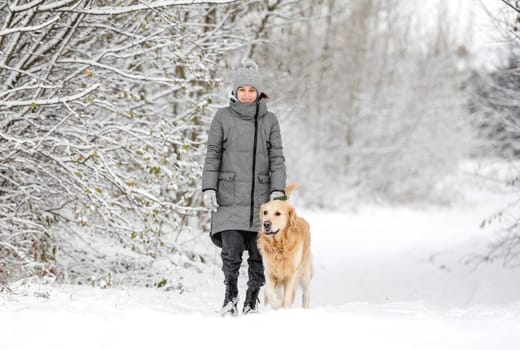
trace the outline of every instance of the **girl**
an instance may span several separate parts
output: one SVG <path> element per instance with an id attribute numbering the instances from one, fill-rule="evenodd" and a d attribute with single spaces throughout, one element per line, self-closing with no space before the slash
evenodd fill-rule
<path id="1" fill-rule="evenodd" d="M 213 242 L 221 248 L 222 267 L 226 289 L 221 314 L 237 316 L 238 292 L 237 282 L 244 249 L 248 251 L 248 278 L 246 296 L 242 311 L 245 314 L 257 311 L 258 294 L 265 281 L 261 256 L 257 247 L 257 233 L 260 228 L 258 212 L 260 205 L 272 199 L 284 196 L 286 177 L 285 162 L 279 125 L 277 117 L 267 110 L 262 80 L 258 67 L 253 61 L 247 61 L 235 72 L 229 106 L 218 110 L 209 128 L 207 151 L 203 169 L 202 185 L 204 204 L 211 212 L 211 237 Z"/>

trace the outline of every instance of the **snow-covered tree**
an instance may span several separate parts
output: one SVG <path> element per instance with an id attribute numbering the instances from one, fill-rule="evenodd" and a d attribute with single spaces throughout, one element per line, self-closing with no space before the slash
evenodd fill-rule
<path id="1" fill-rule="evenodd" d="M 0 278 L 11 279 L 36 273 L 58 275 L 70 280 L 102 277 L 135 269 L 146 270 L 154 257 L 176 253 L 186 256 L 185 264 L 198 257 L 175 242 L 175 236 L 185 224 L 186 216 L 199 213 L 199 182 L 205 123 L 212 100 L 211 94 L 218 82 L 215 73 L 216 65 L 223 52 L 241 44 L 241 38 L 230 25 L 233 8 L 221 1 L 129 1 L 76 0 L 48 1 L 35 0 L 1 2 L 0 10 Z"/>
<path id="2" fill-rule="evenodd" d="M 477 94 L 473 101 L 473 106 L 477 111 L 481 111 L 485 117 L 481 127 L 482 133 L 488 140 L 484 151 L 499 159 L 507 161 L 509 165 L 505 180 L 508 192 L 516 195 L 520 188 L 520 170 L 518 162 L 520 154 L 520 2 L 503 0 L 504 7 L 498 16 L 494 19 L 504 35 L 503 41 L 507 46 L 502 61 L 490 72 L 481 72 L 475 75 L 475 84 L 477 88 Z M 487 218 L 482 222 L 482 226 L 498 222 L 501 228 L 496 239 L 491 245 L 489 250 L 479 257 L 480 261 L 493 261 L 500 258 L 506 266 L 520 266 L 520 198 L 516 197 L 506 208 L 499 208 L 496 213 Z"/>
<path id="3" fill-rule="evenodd" d="M 244 57 L 256 60 L 263 71 L 270 107 L 281 120 L 290 181 L 302 182 L 300 196 L 310 204 L 329 206 L 360 199 L 402 201 L 432 198 L 437 180 L 448 173 L 470 152 L 472 140 L 471 116 L 465 109 L 467 94 L 463 87 L 467 72 L 459 68 L 462 41 L 457 37 L 443 0 L 434 1 L 426 16 L 416 15 L 424 1 L 370 0 L 361 2 L 329 0 L 286 1 L 276 0 L 250 0 L 242 1 L 124 0 L 116 3 L 102 0 L 17 0 L 0 3 L 0 229 L 0 279 L 11 279 L 36 273 L 57 275 L 69 280 L 99 279 L 141 270 L 146 278 L 156 262 L 166 258 L 179 265 L 196 265 L 204 258 L 180 243 L 179 235 L 195 224 L 207 229 L 209 215 L 200 206 L 200 178 L 207 128 L 217 105 L 225 105 L 230 75 Z"/>
<path id="4" fill-rule="evenodd" d="M 445 1 L 435 1 L 420 14 L 424 2 L 371 0 L 360 2 L 345 2 L 329 0 L 300 3 L 301 20 L 283 26 L 275 21 L 268 32 L 276 41 L 265 43 L 254 52 L 266 54 L 261 59 L 263 66 L 272 67 L 272 86 L 276 86 L 273 96 L 275 108 L 280 110 L 290 176 L 293 180 L 305 182 L 300 191 L 307 203 L 333 207 L 345 202 L 363 200 L 406 201 L 441 199 L 436 191 L 437 182 L 456 168 L 460 160 L 465 159 L 473 147 L 474 133 L 472 116 L 465 107 L 470 95 L 463 85 L 469 73 L 459 66 L 464 59 L 464 39 L 457 35 L 459 27 L 467 24 L 452 20 Z"/>

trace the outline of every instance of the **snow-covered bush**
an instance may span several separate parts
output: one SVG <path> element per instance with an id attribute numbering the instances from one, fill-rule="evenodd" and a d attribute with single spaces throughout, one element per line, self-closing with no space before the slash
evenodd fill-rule
<path id="1" fill-rule="evenodd" d="M 503 34 L 502 43 L 506 44 L 502 59 L 489 71 L 475 73 L 473 83 L 477 88 L 472 103 L 473 108 L 484 115 L 484 119 L 480 126 L 482 134 L 487 140 L 480 152 L 507 164 L 503 175 L 490 177 L 505 185 L 505 190 L 517 197 L 503 208 L 497 208 L 497 211 L 482 221 L 482 226 L 499 223 L 500 228 L 495 239 L 490 245 L 489 250 L 485 252 L 478 258 L 482 261 L 489 262 L 496 260 L 502 260 L 505 266 L 520 267 L 520 197 L 517 196 L 520 190 L 520 167 L 518 163 L 520 155 L 520 7 L 518 2 L 510 1 L 503 1 L 503 7 L 495 20 Z"/>
<path id="2" fill-rule="evenodd" d="M 199 201 L 199 181 L 206 123 L 212 107 L 211 93 L 219 82 L 215 77 L 215 65 L 223 51 L 238 44 L 236 39 L 230 37 L 229 8 L 206 1 L 197 5 L 183 6 L 183 1 L 140 2 L 76 1 L 18 1 L 0 4 L 0 278 L 6 280 L 34 274 L 59 276 L 78 281 L 135 269 L 146 270 L 154 257 L 174 253 L 201 260 L 196 255 L 176 243 L 176 235 L 186 227 L 186 218 L 201 212 Z"/>

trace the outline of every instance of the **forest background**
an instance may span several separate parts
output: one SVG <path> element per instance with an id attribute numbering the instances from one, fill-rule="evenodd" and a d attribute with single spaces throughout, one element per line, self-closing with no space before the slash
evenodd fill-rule
<path id="1" fill-rule="evenodd" d="M 302 182 L 297 204 L 309 208 L 353 210 L 362 203 L 411 206 L 449 206 L 460 193 L 444 181 L 469 162 L 498 159 L 511 167 L 506 182 L 512 192 L 519 190 L 520 172 L 514 162 L 520 154 L 520 7 L 518 1 L 378 0 L 354 1 L 344 0 L 145 1 L 61 0 L 1 0 L 0 5 L 0 282 L 4 285 L 20 278 L 45 276 L 72 283 L 166 285 L 163 272 L 173 266 L 196 269 L 210 260 L 199 242 L 207 242 L 208 214 L 201 205 L 200 181 L 208 126 L 216 109 L 227 104 L 232 73 L 244 58 L 254 59 L 261 67 L 270 109 L 278 115 L 281 124 L 290 181 Z M 485 224 L 501 218 L 506 234 L 483 259 L 501 257 L 514 266 L 520 240 L 518 202 L 483 220 Z"/>

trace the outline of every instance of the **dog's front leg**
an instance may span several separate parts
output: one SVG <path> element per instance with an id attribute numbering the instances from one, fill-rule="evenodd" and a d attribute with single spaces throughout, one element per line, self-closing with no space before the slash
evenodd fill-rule
<path id="1" fill-rule="evenodd" d="M 287 279 L 285 283 L 283 297 L 283 305 L 282 303 L 283 308 L 290 308 L 294 302 L 296 290 L 296 276 Z"/>
<path id="2" fill-rule="evenodd" d="M 302 304 L 303 308 L 307 309 L 309 308 L 310 300 L 310 291 L 309 284 L 308 282 L 304 282 L 304 284 L 302 284 Z"/>
<path id="3" fill-rule="evenodd" d="M 266 294 L 266 298 L 271 305 L 271 307 L 275 310 L 279 309 L 282 305 L 282 302 L 277 292 L 277 285 L 275 281 L 271 278 L 268 277 L 266 280 L 266 286 L 264 292 Z"/>
<path id="4" fill-rule="evenodd" d="M 309 259 L 304 267 L 303 271 L 300 276 L 299 279 L 299 285 L 301 286 L 302 290 L 302 307 L 308 309 L 310 304 L 310 282 L 312 278 L 313 269 L 311 259 Z"/>

